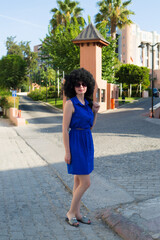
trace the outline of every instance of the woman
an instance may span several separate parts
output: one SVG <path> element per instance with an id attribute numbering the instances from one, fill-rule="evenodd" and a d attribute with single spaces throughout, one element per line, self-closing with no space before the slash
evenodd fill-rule
<path id="1" fill-rule="evenodd" d="M 70 209 L 67 213 L 66 221 L 72 226 L 78 227 L 80 222 L 87 224 L 89 224 L 92 222 L 86 216 L 82 216 L 80 212 L 80 205 L 81 199 L 83 195 L 90 185 L 90 174 L 94 167 L 94 150 L 93 141 L 92 137 L 91 130 L 95 124 L 98 110 L 99 110 L 99 103 L 91 103 L 90 97 L 92 97 L 95 85 L 95 81 L 91 73 L 86 70 L 82 68 L 81 69 L 73 70 L 69 75 L 65 77 L 64 92 L 66 96 L 70 98 L 65 105 L 63 117 L 63 138 L 65 150 L 65 162 L 67 163 L 68 173 L 74 175 L 74 179 L 73 196 Z"/>

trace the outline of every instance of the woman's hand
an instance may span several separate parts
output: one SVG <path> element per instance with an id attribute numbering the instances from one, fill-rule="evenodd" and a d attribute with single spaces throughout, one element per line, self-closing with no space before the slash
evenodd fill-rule
<path id="1" fill-rule="evenodd" d="M 65 156 L 65 162 L 68 164 L 72 163 L 71 162 L 71 154 L 70 153 L 66 153 Z"/>
<path id="2" fill-rule="evenodd" d="M 93 102 L 93 106 L 92 109 L 95 114 L 99 111 L 100 106 L 99 103 L 95 102 Z"/>

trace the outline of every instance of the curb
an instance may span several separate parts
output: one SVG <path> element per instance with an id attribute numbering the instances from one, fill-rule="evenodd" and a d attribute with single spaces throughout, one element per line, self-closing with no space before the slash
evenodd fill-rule
<path id="1" fill-rule="evenodd" d="M 15 131 L 18 136 L 32 149 L 42 160 L 43 161 L 48 164 L 53 171 L 54 173 L 61 182 L 65 187 L 70 194 L 73 194 L 73 191 L 71 189 L 66 183 L 54 167 L 42 156 L 41 155 L 40 153 L 35 150 L 33 146 L 30 145 L 24 137 L 20 135 L 16 129 L 15 127 L 14 129 Z M 86 205 L 84 204 L 82 200 L 81 199 L 81 203 L 88 213 L 89 211 L 90 213 L 90 211 Z"/>
<path id="2" fill-rule="evenodd" d="M 119 213 L 112 209 L 106 209 L 101 215 L 102 220 L 111 228 L 121 237 L 125 240 L 153 240 L 153 238 L 140 227 L 125 217 Z"/>
<path id="3" fill-rule="evenodd" d="M 124 106 L 138 102 L 140 102 L 146 99 L 147 98 L 139 98 L 139 99 L 131 101 L 132 102 L 125 103 L 117 107 L 117 109 L 123 108 Z"/>
<path id="4" fill-rule="evenodd" d="M 118 110 L 120 110 L 126 107 L 127 106 L 137 102 L 140 102 L 144 100 L 144 98 L 141 98 L 137 100 L 133 100 L 132 102 L 126 103 L 114 108 L 115 109 L 108 109 L 102 112 L 97 113 L 100 114 L 112 113 Z"/>
<path id="5" fill-rule="evenodd" d="M 43 104 L 61 113 L 63 113 L 63 110 L 55 107 L 55 106 L 52 105 L 46 102 L 45 102 L 38 100 L 39 101 L 35 101 L 36 102 L 42 103 Z M 34 101 L 33 99 L 28 96 L 29 95 L 23 95 L 25 96 L 33 101 Z"/>
<path id="6" fill-rule="evenodd" d="M 63 113 L 63 110 L 55 107 L 55 106 L 52 105 L 48 103 L 41 101 L 37 101 L 39 102 L 57 111 L 61 113 Z"/>

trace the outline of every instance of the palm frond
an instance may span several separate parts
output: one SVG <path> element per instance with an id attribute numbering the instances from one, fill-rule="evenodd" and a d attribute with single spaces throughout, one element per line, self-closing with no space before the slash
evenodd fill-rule
<path id="1" fill-rule="evenodd" d="M 132 22 L 129 18 L 129 16 L 134 14 L 134 12 L 127 9 L 126 6 L 128 6 L 131 2 L 131 0 L 126 1 L 122 3 L 122 0 L 102 0 L 97 3 L 97 4 L 99 7 L 99 12 L 95 17 L 95 23 L 99 24 L 98 25 L 103 21 L 105 20 L 109 22 L 107 23 L 110 24 L 111 32 L 112 36 L 116 36 L 114 32 L 116 28 L 116 26 L 120 26 L 120 27 L 126 24 L 130 24 Z"/>
<path id="2" fill-rule="evenodd" d="M 131 2 L 133 0 L 129 0 L 122 3 L 123 8 L 124 7 L 127 7 Z"/>

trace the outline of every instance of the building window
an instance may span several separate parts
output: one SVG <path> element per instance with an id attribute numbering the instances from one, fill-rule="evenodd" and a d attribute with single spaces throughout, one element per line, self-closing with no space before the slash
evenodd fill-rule
<path id="1" fill-rule="evenodd" d="M 151 55 L 150 60 L 150 69 L 152 69 L 152 50 L 150 48 L 150 57 Z"/>
<path id="2" fill-rule="evenodd" d="M 114 98 L 114 94 L 112 89 L 111 94 L 111 98 Z"/>
<path id="3" fill-rule="evenodd" d="M 101 89 L 101 102 L 105 102 L 105 90 L 103 89 Z"/>
<path id="4" fill-rule="evenodd" d="M 149 55 L 149 47 L 148 44 L 146 50 L 147 48 L 147 58 Z"/>
<path id="5" fill-rule="evenodd" d="M 159 44 L 157 47 L 157 57 L 159 60 Z"/>
<path id="6" fill-rule="evenodd" d="M 97 91 L 96 96 L 98 103 L 100 100 L 100 89 L 98 87 Z"/>
<path id="7" fill-rule="evenodd" d="M 156 69 L 159 69 L 159 51 L 160 49 L 158 44 L 156 51 L 156 66 L 157 64 Z"/>
<path id="8" fill-rule="evenodd" d="M 117 89 L 116 94 L 116 99 L 118 99 L 118 94 L 119 94 Z"/>
<path id="9" fill-rule="evenodd" d="M 148 63 L 149 65 L 148 55 L 149 57 L 149 50 L 148 45 L 145 49 L 145 54 L 144 52 L 145 58 L 145 66 L 148 67 L 149 67 Z"/>

